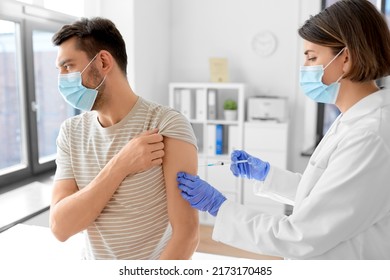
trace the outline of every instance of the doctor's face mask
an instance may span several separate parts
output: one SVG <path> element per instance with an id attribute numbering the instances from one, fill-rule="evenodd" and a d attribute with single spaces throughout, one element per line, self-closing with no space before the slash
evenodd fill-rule
<path id="1" fill-rule="evenodd" d="M 82 74 L 90 65 L 94 61 L 97 56 L 97 53 L 95 56 L 87 65 L 81 72 L 74 72 L 66 74 L 59 74 L 58 79 L 58 89 L 65 101 L 75 108 L 86 111 L 90 111 L 92 108 L 98 93 L 98 88 L 102 85 L 105 80 L 106 76 L 103 79 L 99 85 L 95 89 L 91 89 L 86 87 L 82 84 Z"/>
<path id="2" fill-rule="evenodd" d="M 324 68 L 323 65 L 305 66 L 300 66 L 300 85 L 305 94 L 310 98 L 319 103 L 335 104 L 339 92 L 340 86 L 339 80 L 341 80 L 342 76 L 335 82 L 329 85 L 325 85 L 322 81 L 322 78 L 324 74 L 324 70 L 346 49 L 344 47 Z"/>

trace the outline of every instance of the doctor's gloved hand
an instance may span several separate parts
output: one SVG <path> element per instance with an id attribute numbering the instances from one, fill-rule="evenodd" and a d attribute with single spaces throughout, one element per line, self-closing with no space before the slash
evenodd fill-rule
<path id="1" fill-rule="evenodd" d="M 192 207 L 202 211 L 208 211 L 211 215 L 216 216 L 221 205 L 226 199 L 220 192 L 203 180 L 198 177 L 200 176 L 194 176 L 184 172 L 178 172 L 177 175 L 178 186 L 181 191 L 182 197 L 188 201 Z"/>
<path id="2" fill-rule="evenodd" d="M 231 155 L 231 164 L 230 169 L 235 176 L 237 177 L 241 176 L 250 179 L 255 179 L 259 181 L 264 181 L 266 178 L 270 169 L 270 164 L 255 157 L 254 157 L 242 150 L 234 150 Z M 235 163 L 241 160 L 248 160 L 244 163 Z"/>

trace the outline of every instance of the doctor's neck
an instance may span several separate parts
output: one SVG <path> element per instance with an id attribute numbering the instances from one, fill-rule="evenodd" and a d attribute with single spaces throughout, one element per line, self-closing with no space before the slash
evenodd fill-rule
<path id="1" fill-rule="evenodd" d="M 344 113 L 350 108 L 362 99 L 375 92 L 379 90 L 379 88 L 374 80 L 365 82 L 354 82 L 346 79 L 342 79 L 340 87 L 340 90 L 337 98 L 336 105 L 341 112 Z"/>

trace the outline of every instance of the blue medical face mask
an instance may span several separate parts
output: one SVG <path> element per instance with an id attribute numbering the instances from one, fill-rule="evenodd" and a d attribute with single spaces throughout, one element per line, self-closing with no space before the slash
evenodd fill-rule
<path id="1" fill-rule="evenodd" d="M 316 102 L 321 103 L 335 104 L 339 92 L 340 86 L 339 82 L 343 76 L 342 76 L 335 82 L 329 85 L 323 84 L 322 79 L 325 69 L 343 52 L 345 48 L 343 48 L 324 68 L 323 65 L 307 66 L 300 66 L 300 85 L 305 94 Z"/>
<path id="2" fill-rule="evenodd" d="M 105 80 L 106 76 L 105 76 L 100 84 L 94 89 L 89 89 L 82 85 L 82 80 L 81 75 L 89 66 L 94 60 L 97 56 L 97 53 L 95 56 L 87 65 L 81 72 L 74 72 L 66 74 L 59 74 L 58 79 L 58 88 L 61 94 L 65 101 L 75 108 L 86 111 L 90 111 L 92 108 L 97 96 L 98 92 L 98 88 L 102 85 Z"/>

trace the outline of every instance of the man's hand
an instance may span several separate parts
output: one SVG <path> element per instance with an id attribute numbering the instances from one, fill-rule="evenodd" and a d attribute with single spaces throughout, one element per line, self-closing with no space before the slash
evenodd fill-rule
<path id="1" fill-rule="evenodd" d="M 164 151 L 163 136 L 160 134 L 158 134 L 158 129 L 151 129 L 153 130 L 145 131 L 138 135 L 131 140 L 121 150 L 115 157 L 116 162 L 120 171 L 123 172 L 124 176 L 141 172 L 147 170 L 153 166 L 157 166 L 162 164 L 162 159 L 164 155 Z"/>

